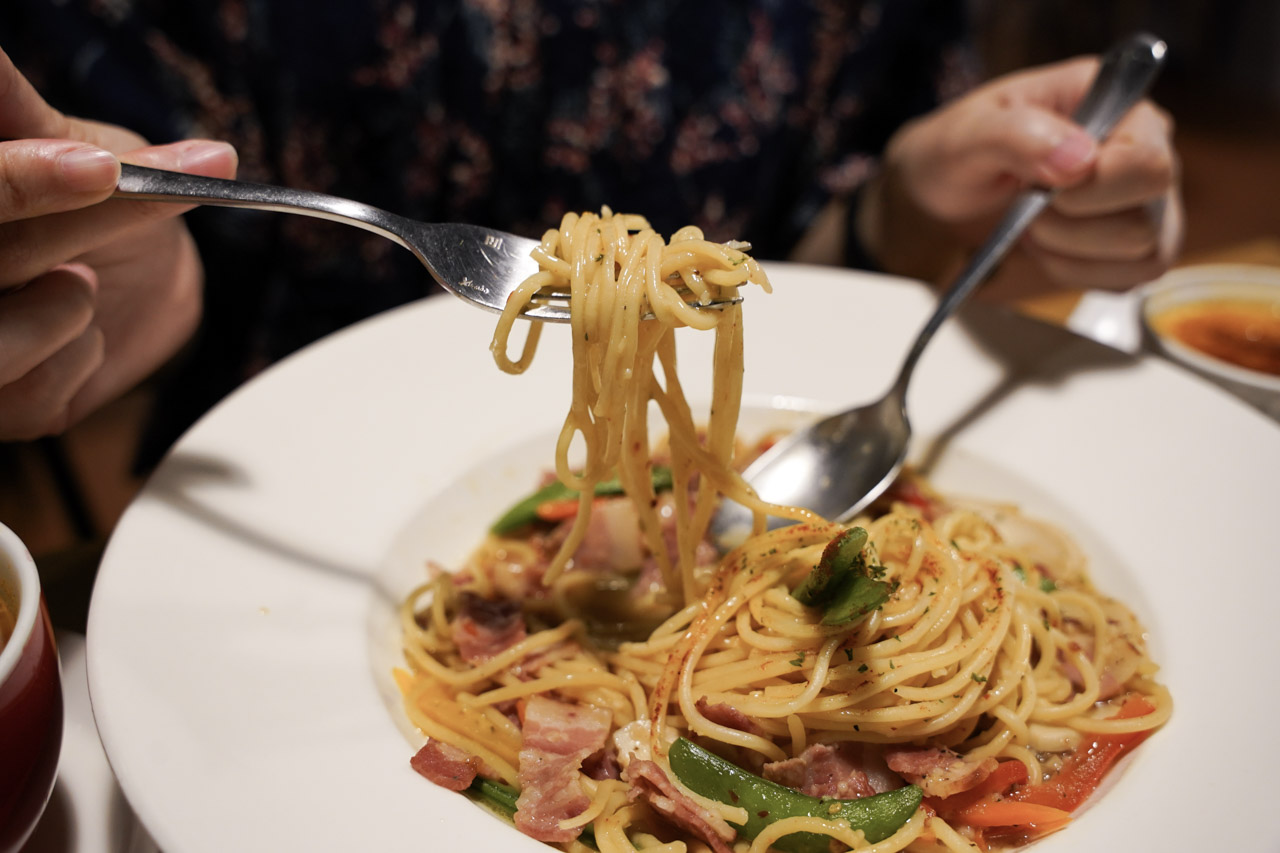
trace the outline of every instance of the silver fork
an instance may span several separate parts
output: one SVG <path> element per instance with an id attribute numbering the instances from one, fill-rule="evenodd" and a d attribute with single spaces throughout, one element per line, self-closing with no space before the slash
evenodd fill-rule
<path id="1" fill-rule="evenodd" d="M 124 164 L 114 197 L 165 202 L 183 202 L 299 214 L 348 224 L 382 235 L 411 251 L 444 289 L 477 306 L 501 313 L 512 291 L 539 267 L 530 255 L 538 241 L 489 228 L 463 223 L 423 223 L 369 205 L 321 193 L 254 183 L 197 176 Z M 569 322 L 568 297 L 539 297 L 521 316 L 554 322 Z M 741 296 L 696 305 L 701 308 L 718 308 L 741 301 Z"/>

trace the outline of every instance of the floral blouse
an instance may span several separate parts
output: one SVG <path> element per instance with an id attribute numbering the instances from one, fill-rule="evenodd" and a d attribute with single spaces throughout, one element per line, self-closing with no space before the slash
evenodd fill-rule
<path id="1" fill-rule="evenodd" d="M 230 141 L 240 152 L 241 178 L 325 191 L 428 221 L 470 221 L 537 237 L 568 211 L 602 207 L 644 214 L 663 234 L 693 222 L 716 240 L 747 239 L 761 258 L 784 258 L 826 200 L 856 193 L 894 129 L 972 84 L 963 0 L 181 0 L 5 0 L 0 5 L 0 45 L 52 103 L 65 111 L 127 126 L 160 143 L 197 135 Z M 262 367 L 330 331 L 435 289 L 422 267 L 402 248 L 358 229 L 296 216 L 204 208 L 188 215 L 206 266 L 206 313 L 201 333 L 166 384 L 151 443 L 156 453 L 220 397 Z"/>

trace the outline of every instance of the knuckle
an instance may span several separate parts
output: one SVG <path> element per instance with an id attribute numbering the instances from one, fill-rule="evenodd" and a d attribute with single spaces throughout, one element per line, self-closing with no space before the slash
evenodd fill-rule
<path id="1" fill-rule="evenodd" d="M 1169 139 L 1163 136 L 1144 135 L 1129 138 L 1126 144 L 1115 150 L 1113 168 L 1117 180 L 1127 176 L 1138 185 L 1149 189 L 1152 195 L 1162 193 L 1174 180 L 1177 170 L 1176 155 Z"/>
<path id="2" fill-rule="evenodd" d="M 1051 203 L 1051 210 L 1067 218 L 1075 218 L 1085 215 L 1087 208 L 1087 203 L 1080 193 L 1065 191 L 1058 194 Z"/>
<path id="3" fill-rule="evenodd" d="M 1148 210 L 1144 207 L 1134 209 L 1123 213 L 1115 231 L 1119 241 L 1121 257 L 1128 260 L 1140 260 L 1153 256 L 1157 248 L 1159 237 L 1159 223 L 1154 221 Z"/>
<path id="4" fill-rule="evenodd" d="M 10 150 L 0 147 L 0 221 L 9 221 L 22 218 L 31 207 L 34 200 L 25 182 L 19 178 L 23 171 Z"/>
<path id="5" fill-rule="evenodd" d="M 36 258 L 38 249 L 37 242 L 32 238 L 29 220 L 21 220 L 0 226 L 0 285 L 9 285 L 25 282 L 38 273 Z"/>
<path id="6" fill-rule="evenodd" d="M 0 389 L 0 402 L 5 413 L 0 420 L 0 440 L 29 441 L 48 436 L 58 435 L 66 431 L 70 424 L 69 406 L 40 386 L 28 387 L 26 382 Z"/>
<path id="7" fill-rule="evenodd" d="M 1175 171 L 1175 162 L 1172 149 L 1166 145 L 1150 142 L 1137 147 L 1135 152 L 1136 162 L 1136 167 L 1148 184 L 1163 188 L 1171 182 Z"/>

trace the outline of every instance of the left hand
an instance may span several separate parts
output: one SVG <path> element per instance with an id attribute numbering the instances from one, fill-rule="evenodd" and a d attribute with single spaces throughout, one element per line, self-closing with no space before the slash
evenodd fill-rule
<path id="1" fill-rule="evenodd" d="M 1016 252 L 1030 259 L 1050 282 L 1069 287 L 1122 289 L 1157 277 L 1175 260 L 1184 230 L 1171 118 L 1148 100 L 1139 103 L 1100 146 L 1069 119 L 1097 73 L 1097 59 L 1084 58 L 1020 72 L 994 80 L 953 103 L 904 126 L 889 143 L 882 172 L 864 196 L 857 227 L 869 249 L 888 270 L 935 281 L 953 270 L 960 257 L 980 244 L 1018 192 L 1032 184 L 1060 190 L 1049 208 L 1031 225 Z"/>

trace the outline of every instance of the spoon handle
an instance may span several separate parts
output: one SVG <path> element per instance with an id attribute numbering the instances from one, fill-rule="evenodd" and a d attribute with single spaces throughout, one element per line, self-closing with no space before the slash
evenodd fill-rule
<path id="1" fill-rule="evenodd" d="M 1120 42 L 1103 57 L 1097 76 L 1073 116 L 1073 120 L 1098 141 L 1103 141 L 1118 122 L 1145 94 L 1163 66 L 1167 48 L 1163 40 L 1141 32 Z M 991 273 L 1030 224 L 1052 200 L 1054 191 L 1035 187 L 1020 194 L 988 239 L 941 297 L 934 311 L 919 333 L 906 357 L 890 393 L 902 400 L 917 361 L 936 331 L 950 315 Z"/>

